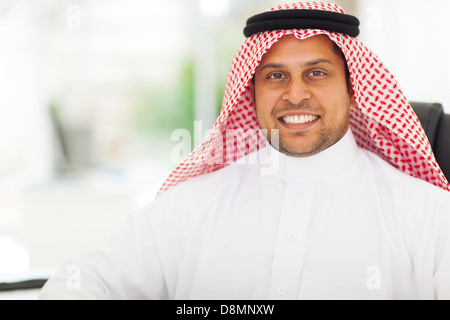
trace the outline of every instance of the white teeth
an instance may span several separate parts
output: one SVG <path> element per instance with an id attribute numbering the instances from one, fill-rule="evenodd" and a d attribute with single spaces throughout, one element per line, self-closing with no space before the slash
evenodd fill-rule
<path id="1" fill-rule="evenodd" d="M 318 119 L 320 117 L 313 115 L 302 115 L 298 116 L 297 115 L 293 116 L 289 116 L 283 117 L 283 121 L 288 124 L 302 124 L 314 121 Z"/>

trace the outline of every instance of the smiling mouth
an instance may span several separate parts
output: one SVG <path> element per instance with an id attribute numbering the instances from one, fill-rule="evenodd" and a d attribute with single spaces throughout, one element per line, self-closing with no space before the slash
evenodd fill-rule
<path id="1" fill-rule="evenodd" d="M 292 115 L 290 116 L 286 116 L 281 118 L 282 121 L 287 124 L 306 124 L 318 120 L 320 117 L 316 115 Z"/>

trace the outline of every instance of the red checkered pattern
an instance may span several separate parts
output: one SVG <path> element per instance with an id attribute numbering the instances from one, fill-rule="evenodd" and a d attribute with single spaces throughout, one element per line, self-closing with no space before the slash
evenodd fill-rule
<path id="1" fill-rule="evenodd" d="M 304 30 L 282 30 L 258 33 L 246 39 L 235 57 L 229 73 L 221 112 L 208 137 L 171 174 L 161 188 L 160 193 L 177 184 L 190 178 L 218 170 L 249 153 L 258 149 L 266 144 L 264 136 L 260 134 L 253 101 L 248 90 L 248 86 L 263 55 L 284 35 L 293 34 L 300 40 L 319 34 L 325 34 L 340 47 L 346 58 L 350 73 L 356 101 L 358 107 L 351 111 L 350 124 L 356 140 L 359 146 L 373 152 L 407 174 L 424 180 L 450 192 L 449 184 L 436 161 L 425 133 L 418 119 L 393 76 L 374 53 L 355 38 L 342 34 L 315 29 Z M 301 2 L 288 5 L 280 5 L 267 10 L 302 9 L 316 9 L 344 13 L 343 9 L 333 3 Z"/>

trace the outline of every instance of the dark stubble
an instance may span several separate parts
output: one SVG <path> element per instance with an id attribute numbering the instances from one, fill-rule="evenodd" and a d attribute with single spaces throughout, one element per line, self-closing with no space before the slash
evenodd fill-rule
<path id="1" fill-rule="evenodd" d="M 291 145 L 283 135 L 280 136 L 280 130 L 268 130 L 266 137 L 270 144 L 279 151 L 289 156 L 296 157 L 308 157 L 316 154 L 330 147 L 340 140 L 344 136 L 348 129 L 349 123 L 349 112 L 344 112 L 343 116 L 343 120 L 332 126 L 327 126 L 321 129 L 316 137 L 310 143 L 305 150 L 300 151 L 296 150 L 296 146 Z M 299 105 L 295 105 L 288 101 L 286 101 L 284 106 L 280 108 L 274 108 L 271 116 L 277 119 L 283 114 L 290 111 L 305 112 L 321 116 L 323 113 L 323 109 L 319 107 L 314 107 L 310 105 L 308 101 L 302 101 Z M 302 136 L 305 134 L 301 132 L 299 132 L 294 135 Z M 350 100 L 343 102 L 350 106 Z"/>

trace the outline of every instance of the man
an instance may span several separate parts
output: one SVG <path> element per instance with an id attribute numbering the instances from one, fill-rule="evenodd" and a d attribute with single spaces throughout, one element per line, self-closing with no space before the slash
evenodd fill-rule
<path id="1" fill-rule="evenodd" d="M 208 139 L 191 154 L 169 178 L 153 203 L 132 218 L 122 232 L 108 245 L 64 266 L 44 287 L 41 298 L 191 299 L 450 299 L 450 198 L 448 183 L 437 164 L 419 122 L 392 76 L 375 55 L 354 38 L 358 34 L 356 18 L 345 15 L 339 6 L 313 2 L 278 7 L 249 19 L 245 32 L 247 37 L 231 68 L 222 111 Z"/>

